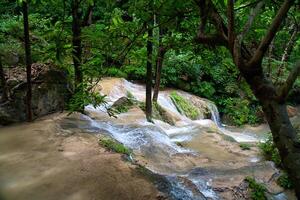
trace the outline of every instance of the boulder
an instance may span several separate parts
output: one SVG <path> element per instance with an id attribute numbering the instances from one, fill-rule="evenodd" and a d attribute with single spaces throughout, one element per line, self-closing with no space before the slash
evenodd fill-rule
<path id="1" fill-rule="evenodd" d="M 32 110 L 34 119 L 57 111 L 61 111 L 64 109 L 66 102 L 70 95 L 68 88 L 68 83 L 66 75 L 63 71 L 56 68 L 40 65 L 40 69 L 37 73 L 33 74 L 32 85 Z M 8 80 L 10 83 L 9 87 L 10 95 L 10 100 L 4 103 L 0 104 L 0 125 L 6 125 L 11 123 L 18 122 L 26 121 L 26 102 L 27 84 L 25 80 L 19 81 L 12 81 Z M 35 63 L 35 70 L 38 68 Z M 15 80 L 13 77 L 11 80 Z"/>
<path id="2" fill-rule="evenodd" d="M 288 104 L 287 109 L 288 115 L 289 117 L 293 117 L 297 115 L 298 113 L 298 112 L 297 108 L 296 108 L 292 106 L 289 106 Z"/>

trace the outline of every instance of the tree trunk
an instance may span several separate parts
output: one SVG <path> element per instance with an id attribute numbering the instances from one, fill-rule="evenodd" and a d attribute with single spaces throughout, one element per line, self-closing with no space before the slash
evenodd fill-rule
<path id="1" fill-rule="evenodd" d="M 277 102 L 271 101 L 263 101 L 262 106 L 273 136 L 273 140 L 275 144 L 279 151 L 282 162 L 285 170 L 288 172 L 289 176 L 294 184 L 295 189 L 297 198 L 300 199 L 300 141 L 297 141 L 297 136 L 296 132 L 291 123 L 289 119 L 285 103 L 281 104 Z"/>
<path id="2" fill-rule="evenodd" d="M 162 67 L 165 53 L 166 53 L 166 50 L 162 43 L 163 32 L 161 27 L 159 27 L 159 44 L 157 56 L 156 66 L 155 81 L 153 97 L 153 102 L 157 102 L 159 90 L 160 86 L 161 74 Z"/>
<path id="3" fill-rule="evenodd" d="M 32 121 L 32 107 L 31 102 L 32 96 L 32 92 L 31 73 L 31 63 L 32 65 L 31 56 L 30 41 L 29 36 L 29 32 L 28 13 L 28 5 L 26 1 L 22 1 L 23 17 L 24 32 L 25 50 L 26 65 L 27 83 L 27 99 L 26 103 L 27 107 L 27 119 L 28 121 Z"/>
<path id="4" fill-rule="evenodd" d="M 152 40 L 153 32 L 152 27 L 148 26 L 148 31 L 147 50 L 147 65 L 146 84 L 146 117 L 148 121 L 151 121 L 152 115 L 152 55 L 153 47 Z"/>
<path id="5" fill-rule="evenodd" d="M 92 16 L 94 5 L 90 5 L 88 8 L 86 13 L 83 19 L 82 25 L 83 27 L 88 26 L 90 26 L 92 23 Z"/>
<path id="6" fill-rule="evenodd" d="M 73 48 L 73 52 L 72 54 L 74 67 L 75 75 L 75 91 L 78 90 L 78 87 L 81 82 L 82 84 L 83 78 L 83 77 L 81 69 L 81 57 L 82 53 L 81 42 L 81 27 L 79 9 L 79 0 L 73 0 L 72 3 L 72 28 L 73 36 L 72 40 Z"/>
<path id="7" fill-rule="evenodd" d="M 2 63 L 2 59 L 0 55 L 0 81 L 2 89 L 3 90 L 1 101 L 4 102 L 8 100 L 8 90 L 7 92 L 6 82 L 5 75 Z"/>
<path id="8" fill-rule="evenodd" d="M 252 66 L 250 71 L 246 71 L 242 69 L 246 67 L 239 67 L 243 75 L 247 82 L 250 86 L 254 94 L 259 101 L 262 106 L 263 110 L 272 133 L 274 143 L 278 149 L 283 166 L 289 175 L 294 185 L 298 200 L 300 197 L 300 142 L 297 138 L 297 134 L 295 129 L 293 127 L 288 116 L 285 100 L 277 99 L 277 94 L 278 92 L 274 86 L 269 80 L 264 77 L 263 72 L 261 66 Z"/>

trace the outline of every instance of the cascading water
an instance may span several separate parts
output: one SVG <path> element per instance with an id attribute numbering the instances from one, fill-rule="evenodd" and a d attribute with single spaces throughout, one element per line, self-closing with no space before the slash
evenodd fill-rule
<path id="1" fill-rule="evenodd" d="M 118 119 L 110 119 L 103 111 L 103 107 L 97 108 L 96 109 L 91 106 L 87 106 L 86 110 L 92 118 L 86 117 L 95 132 L 100 132 L 107 134 L 133 150 L 136 155 L 141 155 L 138 159 L 145 160 L 147 168 L 156 173 L 164 175 L 169 182 L 171 196 L 175 199 L 203 199 L 208 198 L 215 199 L 219 199 L 218 194 L 211 189 L 210 181 L 214 173 L 212 172 L 204 176 L 198 174 L 192 173 L 193 169 L 201 165 L 214 166 L 219 167 L 218 161 L 214 161 L 211 165 L 206 163 L 207 158 L 201 157 L 201 150 L 200 155 L 192 150 L 179 146 L 175 143 L 192 140 L 196 136 L 205 132 L 206 128 L 212 128 L 232 137 L 238 142 L 243 141 L 252 142 L 258 140 L 251 135 L 232 132 L 225 129 L 221 122 L 217 107 L 212 102 L 189 94 L 182 91 L 178 91 L 179 94 L 197 103 L 197 105 L 205 106 L 210 110 L 211 116 L 211 120 L 205 119 L 191 120 L 177 111 L 176 107 L 170 98 L 170 90 L 160 91 L 158 99 L 158 103 L 175 121 L 175 125 L 171 125 L 159 120 L 154 120 L 154 124 L 147 122 L 144 113 L 140 110 L 129 110 L 129 112 L 118 115 Z M 144 86 L 131 83 L 123 79 L 106 79 L 102 81 L 102 88 L 106 87 L 110 88 L 103 93 L 107 96 L 108 105 L 112 105 L 118 99 L 125 96 L 130 92 L 138 101 L 145 101 L 145 88 Z M 225 163 L 224 169 L 231 166 Z M 195 187 L 197 191 L 195 194 Z"/>
<path id="2" fill-rule="evenodd" d="M 223 126 L 221 122 L 219 112 L 217 107 L 214 103 L 210 102 L 207 104 L 209 109 L 210 109 L 211 114 L 211 118 L 215 123 L 218 127 L 222 127 Z"/>

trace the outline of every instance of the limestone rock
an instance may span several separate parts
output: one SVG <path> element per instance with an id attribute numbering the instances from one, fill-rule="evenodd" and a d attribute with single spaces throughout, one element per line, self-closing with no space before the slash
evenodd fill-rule
<path id="1" fill-rule="evenodd" d="M 33 64 L 32 91 L 32 103 L 33 119 L 54 112 L 63 110 L 66 102 L 69 97 L 68 83 L 67 78 L 63 71 L 56 68 L 47 67 L 43 65 L 37 66 L 39 64 Z M 0 105 L 0 125 L 4 125 L 16 122 L 26 121 L 26 100 L 27 86 L 26 81 L 21 79 L 21 82 L 12 77 L 8 82 L 10 83 L 9 87 L 10 93 L 10 100 Z M 18 72 L 18 76 L 20 75 Z"/>

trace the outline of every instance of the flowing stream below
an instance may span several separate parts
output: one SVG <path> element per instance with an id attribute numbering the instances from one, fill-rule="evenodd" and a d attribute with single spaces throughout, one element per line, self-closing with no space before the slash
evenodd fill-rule
<path id="1" fill-rule="evenodd" d="M 65 113 L 59 113 L 39 119 L 32 123 L 24 123 L 0 128 L 0 199 L 131 199 L 163 199 L 186 200 L 222 199 L 231 200 L 250 199 L 248 184 L 244 181 L 247 176 L 253 177 L 256 181 L 264 184 L 267 190 L 266 194 L 269 199 L 275 200 L 296 199 L 292 191 L 286 190 L 275 184 L 280 172 L 272 162 L 265 161 L 260 155 L 257 143 L 264 140 L 269 129 L 265 124 L 255 127 L 246 126 L 242 127 L 232 127 L 222 124 L 216 105 L 212 102 L 180 90 L 170 89 L 160 91 L 157 104 L 153 113 L 153 124 L 147 121 L 144 113 L 145 87 L 119 78 L 105 78 L 96 85 L 95 91 L 105 95 L 107 104 L 96 108 L 87 105 L 85 109 L 86 115 L 75 113 L 69 115 Z M 99 146 L 98 139 L 103 137 L 110 137 L 133 151 L 127 158 L 131 163 L 120 160 L 122 155 L 110 152 Z M 195 110 L 197 115 L 192 117 L 184 111 L 174 99 L 174 92 Z M 114 117 L 109 116 L 107 111 L 129 100 L 135 103 Z M 299 115 L 291 121 L 300 122 Z M 241 148 L 245 142 L 248 146 L 247 150 Z"/>
<path id="2" fill-rule="evenodd" d="M 278 174 L 278 170 L 274 167 L 273 163 L 262 160 L 255 144 L 265 138 L 265 134 L 269 131 L 268 126 L 260 127 L 251 131 L 236 131 L 231 127 L 227 127 L 221 123 L 217 107 L 210 101 L 179 90 L 164 90 L 159 93 L 158 103 L 172 120 L 172 125 L 161 120 L 153 119 L 154 123 L 147 122 L 144 112 L 137 106 L 122 114 L 118 114 L 116 118 L 109 117 L 106 112 L 109 107 L 122 97 L 127 97 L 129 92 L 137 101 L 145 102 L 145 86 L 132 83 L 124 79 L 112 78 L 104 78 L 98 86 L 98 91 L 107 96 L 107 105 L 96 108 L 88 105 L 85 109 L 88 114 L 84 120 L 89 121 L 89 130 L 109 136 L 133 150 L 133 160 L 155 173 L 164 176 L 168 183 L 167 191 L 173 199 L 195 200 L 200 199 L 244 199 L 246 190 L 244 179 L 248 176 L 254 177 L 260 182 L 266 184 L 270 199 L 292 199 L 285 191 L 274 183 L 274 179 Z M 171 91 L 175 91 L 200 110 L 200 115 L 196 120 L 192 120 L 180 113 L 170 97 Z M 250 150 L 242 150 L 238 143 L 248 143 L 253 144 Z M 208 111 L 211 115 L 207 120 L 204 113 Z"/>

